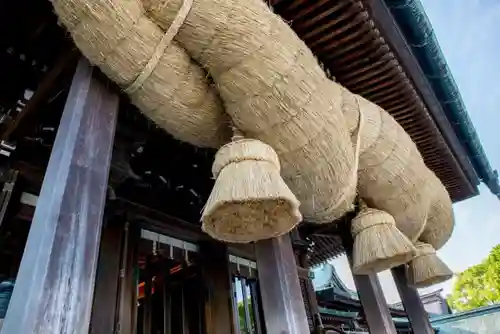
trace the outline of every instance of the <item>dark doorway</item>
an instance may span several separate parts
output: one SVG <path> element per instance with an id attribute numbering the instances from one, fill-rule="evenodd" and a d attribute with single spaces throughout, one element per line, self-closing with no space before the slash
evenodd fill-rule
<path id="1" fill-rule="evenodd" d="M 142 238 L 139 248 L 138 296 L 137 329 L 137 334 L 204 334 L 204 299 L 203 282 L 196 260 L 187 256 L 187 252 L 182 256 L 172 256 L 171 248 L 167 247 L 162 249 L 157 248 L 159 244 Z"/>

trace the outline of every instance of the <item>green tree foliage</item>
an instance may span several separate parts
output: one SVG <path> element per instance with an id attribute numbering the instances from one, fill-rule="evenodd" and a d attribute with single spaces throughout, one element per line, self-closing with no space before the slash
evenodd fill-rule
<path id="1" fill-rule="evenodd" d="M 252 311 L 252 303 L 251 299 L 248 299 L 250 314 L 250 318 L 251 324 L 247 324 L 250 328 L 245 327 L 246 320 L 245 322 L 245 313 L 243 301 L 238 302 L 238 309 L 240 325 L 240 331 L 242 334 L 253 333 L 254 323 L 254 315 Z"/>
<path id="2" fill-rule="evenodd" d="M 464 311 L 473 309 L 484 306 L 500 303 L 500 244 L 492 249 L 486 259 L 479 264 L 469 268 L 458 275 L 452 294 L 449 300 L 451 307 L 457 311 Z"/>

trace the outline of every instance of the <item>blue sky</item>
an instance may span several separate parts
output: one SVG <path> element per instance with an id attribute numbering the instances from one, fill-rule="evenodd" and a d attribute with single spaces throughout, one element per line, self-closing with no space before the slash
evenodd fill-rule
<path id="1" fill-rule="evenodd" d="M 475 126 L 493 168 L 500 170 L 500 82 L 500 0 L 421 0 L 434 29 L 442 49 L 459 88 L 471 118 Z M 481 261 L 493 246 L 500 243 L 500 201 L 481 185 L 479 196 L 454 205 L 456 227 L 452 237 L 439 253 L 441 257 L 456 273 Z M 399 297 L 389 272 L 380 273 L 381 281 L 387 301 L 390 303 L 398 301 Z M 350 288 L 355 288 L 345 257 L 332 262 L 336 267 L 339 274 Z M 431 287 L 426 290 L 444 289 L 444 293 L 448 293 L 452 287 L 452 280 L 441 285 Z"/>

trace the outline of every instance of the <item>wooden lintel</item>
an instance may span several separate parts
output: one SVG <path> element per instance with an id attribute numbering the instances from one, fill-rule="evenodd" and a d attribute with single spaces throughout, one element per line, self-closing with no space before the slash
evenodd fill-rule
<path id="1" fill-rule="evenodd" d="M 73 79 L 49 162 L 8 311 L 2 330 L 2 334 L 21 333 L 88 333 L 91 314 L 97 263 L 109 170 L 119 101 L 118 96 L 110 91 L 107 85 L 94 78 L 94 70 L 86 59 L 81 59 Z"/>
<path id="2" fill-rule="evenodd" d="M 141 204 L 129 201 L 123 198 L 118 197 L 116 200 L 116 213 L 123 212 L 132 221 L 140 221 L 149 230 L 165 234 L 188 241 L 195 242 L 202 240 L 209 240 L 210 238 L 202 232 L 198 225 L 186 221 L 149 207 L 147 207 Z"/>

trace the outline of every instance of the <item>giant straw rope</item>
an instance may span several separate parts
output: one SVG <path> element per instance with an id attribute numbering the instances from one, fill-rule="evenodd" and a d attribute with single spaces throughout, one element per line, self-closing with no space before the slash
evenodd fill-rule
<path id="1" fill-rule="evenodd" d="M 421 236 L 438 249 L 448 239 L 453 228 L 450 197 L 440 182 L 432 182 L 441 195 L 434 197 L 428 179 L 433 177 L 412 140 L 390 115 L 374 104 L 349 92 L 327 78 L 310 50 L 280 18 L 271 12 L 262 0 L 145 0 L 141 3 L 137 0 L 52 0 L 55 11 L 84 55 L 127 92 L 134 104 L 157 124 L 179 139 L 198 146 L 219 147 L 230 140 L 230 132 L 228 115 L 246 137 L 258 139 L 271 146 L 278 155 L 285 181 L 301 203 L 301 212 L 309 222 L 328 223 L 350 210 L 357 190 L 370 207 L 386 211 L 394 217 L 398 228 L 414 242 Z M 357 134 L 351 139 L 348 129 Z M 363 114 L 363 125 L 358 119 Z"/>

